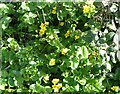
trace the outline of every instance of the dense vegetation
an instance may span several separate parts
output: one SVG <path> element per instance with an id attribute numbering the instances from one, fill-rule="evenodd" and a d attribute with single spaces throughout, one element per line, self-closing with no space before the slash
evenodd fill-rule
<path id="1" fill-rule="evenodd" d="M 119 8 L 120 4 L 116 2 L 91 2 L 94 0 L 89 0 L 86 2 L 10 2 L 4 2 L 0 3 L 0 20 L 2 28 L 2 36 L 0 37 L 1 41 L 1 48 L 2 58 L 0 84 L 0 92 L 55 92 L 80 92 L 81 94 L 85 92 L 105 92 L 114 93 L 120 91 L 120 61 L 118 37 L 120 31 L 119 28 L 119 23 L 120 15 Z"/>

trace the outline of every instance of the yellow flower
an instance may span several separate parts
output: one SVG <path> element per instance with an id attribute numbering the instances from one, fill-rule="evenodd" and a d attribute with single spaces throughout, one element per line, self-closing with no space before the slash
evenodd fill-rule
<path id="1" fill-rule="evenodd" d="M 65 55 L 68 51 L 68 49 L 67 48 L 63 48 L 61 51 L 61 54 Z"/>
<path id="2" fill-rule="evenodd" d="M 56 10 L 52 10 L 52 14 L 56 14 Z"/>
<path id="3" fill-rule="evenodd" d="M 58 83 L 57 87 L 60 89 L 62 87 L 62 83 Z"/>
<path id="4" fill-rule="evenodd" d="M 55 59 L 52 58 L 49 63 L 50 67 L 51 66 L 55 65 Z"/>
<path id="5" fill-rule="evenodd" d="M 45 26 L 41 28 L 42 30 L 46 31 L 47 30 Z"/>
<path id="6" fill-rule="evenodd" d="M 85 13 L 89 13 L 90 9 L 89 6 L 85 5 L 84 7 L 83 5 L 83 12 Z"/>
<path id="7" fill-rule="evenodd" d="M 44 24 L 42 22 L 40 26 L 42 29 L 44 26 Z"/>
<path id="8" fill-rule="evenodd" d="M 64 22 L 59 22 L 59 25 L 62 26 L 64 25 Z"/>
<path id="9" fill-rule="evenodd" d="M 53 6 L 52 14 L 56 14 L 56 9 L 58 8 L 54 7 Z"/>
<path id="10" fill-rule="evenodd" d="M 47 30 L 44 24 L 42 22 L 40 26 L 41 28 L 39 32 L 39 33 L 41 36 L 44 35 L 45 31 Z"/>
<path id="11" fill-rule="evenodd" d="M 59 92 L 59 90 L 62 86 L 62 83 L 58 83 L 58 85 L 55 84 L 53 85 L 52 86 L 54 90 L 54 92 Z"/>
<path id="12" fill-rule="evenodd" d="M 44 35 L 45 31 L 47 30 L 45 26 L 41 25 L 41 28 L 39 33 L 41 36 Z"/>
<path id="13" fill-rule="evenodd" d="M 59 81 L 59 79 L 53 79 L 52 82 L 55 86 Z"/>
<path id="14" fill-rule="evenodd" d="M 47 74 L 44 78 L 45 80 L 49 80 L 49 75 Z"/>
<path id="15" fill-rule="evenodd" d="M 118 91 L 119 90 L 119 86 L 113 86 L 111 89 L 114 91 Z"/>
<path id="16" fill-rule="evenodd" d="M 66 38 L 70 36 L 70 31 L 68 30 L 65 35 L 65 39 Z"/>
<path id="17" fill-rule="evenodd" d="M 81 37 L 77 35 L 75 36 L 75 40 L 79 39 Z"/>
<path id="18" fill-rule="evenodd" d="M 49 22 L 46 22 L 43 24 L 48 25 L 49 25 Z"/>
<path id="19" fill-rule="evenodd" d="M 54 7 L 53 6 L 53 10 L 56 10 L 58 8 Z"/>
<path id="20" fill-rule="evenodd" d="M 39 33 L 41 36 L 44 35 L 45 31 L 46 30 L 40 29 L 40 32 Z"/>
<path id="21" fill-rule="evenodd" d="M 58 89 L 57 85 L 53 84 L 55 85 L 52 85 L 52 87 L 54 90 L 54 92 L 59 92 L 59 87 Z"/>

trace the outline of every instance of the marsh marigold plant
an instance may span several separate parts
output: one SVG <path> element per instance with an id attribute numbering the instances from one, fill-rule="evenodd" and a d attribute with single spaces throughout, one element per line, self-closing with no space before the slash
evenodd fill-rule
<path id="1" fill-rule="evenodd" d="M 79 94 L 90 93 L 90 94 L 94 92 L 104 94 L 113 94 L 117 93 L 120 94 L 120 67 L 119 48 L 118 44 L 119 40 L 118 35 L 119 37 L 119 23 L 118 23 L 120 16 L 117 14 L 120 14 L 119 10 L 119 6 L 118 2 L 112 2 L 105 3 L 109 0 L 102 0 L 102 2 L 94 2 L 98 0 L 74 0 L 70 2 L 61 2 L 62 0 L 51 0 L 47 0 L 51 2 L 1 2 L 0 3 L 0 14 L 1 30 L 2 36 L 0 36 L 1 60 L 0 60 L 2 64 L 0 73 L 2 74 L 0 77 L 0 94 L 19 92 L 43 93 L 48 92 L 48 93 L 59 92 L 64 94 L 75 92 Z M 78 2 L 80 1 L 87 1 L 85 2 Z M 41 0 L 42 1 L 47 1 L 45 0 Z M 2 0 L 0 1 L 6 1 Z"/>

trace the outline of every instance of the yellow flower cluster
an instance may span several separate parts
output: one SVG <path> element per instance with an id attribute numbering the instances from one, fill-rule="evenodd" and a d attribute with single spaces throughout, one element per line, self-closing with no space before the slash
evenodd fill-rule
<path id="1" fill-rule="evenodd" d="M 65 39 L 66 38 L 70 36 L 70 31 L 68 30 L 65 35 Z"/>
<path id="2" fill-rule="evenodd" d="M 119 86 L 113 86 L 111 89 L 114 91 L 118 91 L 119 90 Z"/>
<path id="3" fill-rule="evenodd" d="M 80 37 L 81 36 L 75 35 L 75 40 L 79 39 Z"/>
<path id="4" fill-rule="evenodd" d="M 54 92 L 59 92 L 59 90 L 62 86 L 62 83 L 58 83 L 59 81 L 59 79 L 53 79 L 52 82 L 53 83 L 52 87 L 54 90 Z"/>
<path id="5" fill-rule="evenodd" d="M 47 29 L 46 28 L 47 25 L 49 25 L 49 22 L 44 22 L 46 23 L 41 23 L 40 28 L 41 28 L 39 32 L 39 33 L 42 37 Z"/>
<path id="6" fill-rule="evenodd" d="M 68 49 L 67 48 L 63 48 L 61 51 L 61 54 L 65 55 L 68 51 Z"/>
<path id="7" fill-rule="evenodd" d="M 64 25 L 64 22 L 59 22 L 59 25 L 62 26 Z"/>
<path id="8" fill-rule="evenodd" d="M 52 58 L 49 63 L 50 67 L 51 66 L 55 65 L 55 59 Z"/>
<path id="9" fill-rule="evenodd" d="M 57 13 L 56 10 L 58 8 L 54 7 L 53 6 L 52 14 L 56 14 Z"/>
<path id="10" fill-rule="evenodd" d="M 88 5 L 84 5 L 86 6 L 83 6 L 83 12 L 85 13 L 89 13 L 90 11 L 90 7 Z"/>

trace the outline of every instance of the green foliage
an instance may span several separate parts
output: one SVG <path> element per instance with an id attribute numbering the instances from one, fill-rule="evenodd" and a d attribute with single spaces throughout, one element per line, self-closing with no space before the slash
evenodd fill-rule
<path id="1" fill-rule="evenodd" d="M 55 92 L 75 92 L 75 91 L 83 93 L 86 92 L 96 92 L 109 93 L 119 92 L 120 80 L 120 65 L 119 56 L 116 54 L 119 52 L 118 43 L 118 33 L 116 33 L 117 29 L 117 21 L 120 17 L 116 15 L 118 11 L 113 11 L 118 7 L 118 3 L 114 4 L 108 10 L 108 6 L 95 2 L 93 4 L 90 2 L 51 2 L 53 3 L 45 2 L 17 2 L 15 3 L 0 3 L 0 13 L 2 16 L 0 21 L 2 24 L 2 40 L 1 44 L 2 58 L 1 74 L 0 81 L 0 88 L 1 92 Z M 59 81 L 54 84 L 53 81 L 59 78 Z M 101 17 L 101 15 L 105 15 L 105 17 Z"/>

